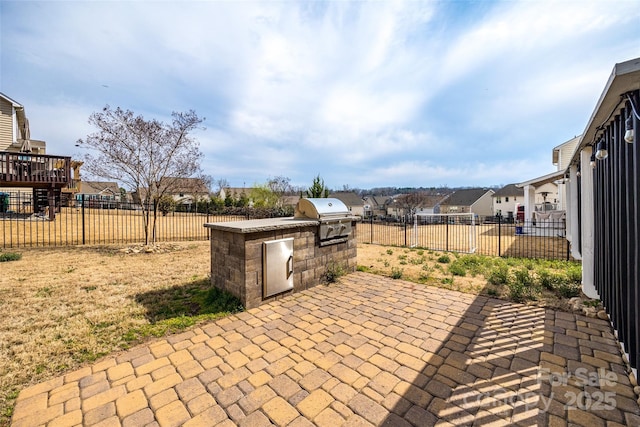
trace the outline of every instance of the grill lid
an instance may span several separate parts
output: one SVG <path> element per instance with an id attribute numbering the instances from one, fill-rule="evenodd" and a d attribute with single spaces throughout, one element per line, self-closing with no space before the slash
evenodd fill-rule
<path id="1" fill-rule="evenodd" d="M 296 206 L 294 216 L 296 218 L 302 218 L 321 219 L 329 217 L 343 217 L 350 216 L 350 213 L 346 205 L 340 200 L 336 198 L 301 198 Z"/>

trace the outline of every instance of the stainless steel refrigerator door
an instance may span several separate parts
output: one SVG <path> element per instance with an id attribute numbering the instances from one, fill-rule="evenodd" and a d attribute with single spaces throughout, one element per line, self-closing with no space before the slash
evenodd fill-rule
<path id="1" fill-rule="evenodd" d="M 293 289 L 293 248 L 294 238 L 286 238 L 263 242 L 263 298 L 278 294 L 288 290 Z"/>

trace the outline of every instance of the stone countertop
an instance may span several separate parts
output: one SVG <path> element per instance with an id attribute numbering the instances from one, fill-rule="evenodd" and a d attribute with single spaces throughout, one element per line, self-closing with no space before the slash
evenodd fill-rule
<path id="1" fill-rule="evenodd" d="M 251 233 L 278 230 L 311 226 L 317 226 L 320 220 L 312 219 L 297 219 L 293 217 L 286 217 L 284 218 L 272 218 L 248 220 L 241 221 L 225 222 L 205 223 L 204 226 L 208 228 L 225 231 L 244 234 Z"/>

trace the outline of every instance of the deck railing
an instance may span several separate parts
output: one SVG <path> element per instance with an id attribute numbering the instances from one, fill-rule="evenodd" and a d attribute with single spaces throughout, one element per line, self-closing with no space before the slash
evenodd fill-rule
<path id="1" fill-rule="evenodd" d="M 57 187 L 63 186 L 71 182 L 71 178 L 70 167 L 71 157 L 61 156 L 32 154 L 28 153 L 0 152 L 0 186 L 26 186 L 30 185 L 35 187 L 44 184 L 56 184 Z"/>

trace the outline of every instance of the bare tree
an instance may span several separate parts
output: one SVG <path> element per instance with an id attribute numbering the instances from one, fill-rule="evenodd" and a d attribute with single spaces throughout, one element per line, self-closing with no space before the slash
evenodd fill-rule
<path id="1" fill-rule="evenodd" d="M 402 209 L 404 218 L 408 221 L 412 220 L 417 211 L 418 208 L 425 203 L 428 199 L 427 193 L 419 192 L 414 192 L 402 195 L 397 197 L 398 206 Z"/>
<path id="2" fill-rule="evenodd" d="M 284 196 L 292 192 L 293 189 L 290 183 L 290 178 L 282 176 L 278 176 L 269 179 L 267 183 L 267 187 L 273 192 L 277 199 L 276 204 L 277 207 L 283 207 L 283 200 Z"/>
<path id="3" fill-rule="evenodd" d="M 137 194 L 142 206 L 145 229 L 145 243 L 155 242 L 155 234 L 158 204 L 161 198 L 168 193 L 176 179 L 193 177 L 200 174 L 200 163 L 203 156 L 197 140 L 190 136 L 191 132 L 198 128 L 204 120 L 193 111 L 172 113 L 173 121 L 169 124 L 153 119 L 147 120 L 129 110 L 115 109 L 105 106 L 102 111 L 94 112 L 89 118 L 89 123 L 97 128 L 97 131 L 78 141 L 78 145 L 92 149 L 84 157 L 85 166 L 93 175 L 118 181 L 124 184 Z"/>
<path id="4" fill-rule="evenodd" d="M 215 185 L 214 192 L 219 196 L 223 189 L 227 189 L 231 187 L 227 179 L 223 178 L 219 179 L 215 180 Z"/>

